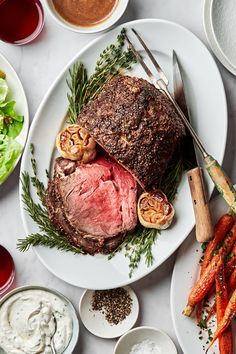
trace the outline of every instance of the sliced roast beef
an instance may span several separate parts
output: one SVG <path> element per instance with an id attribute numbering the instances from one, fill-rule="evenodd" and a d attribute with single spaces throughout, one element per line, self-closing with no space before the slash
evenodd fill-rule
<path id="1" fill-rule="evenodd" d="M 78 124 L 87 129 L 97 142 L 106 150 L 108 154 L 114 158 L 128 170 L 136 179 L 142 187 L 147 190 L 156 188 L 159 179 L 163 174 L 168 164 L 177 145 L 185 133 L 184 127 L 174 108 L 166 96 L 159 91 L 151 84 L 145 80 L 138 78 L 126 76 L 116 76 L 107 84 L 102 92 L 90 103 L 83 109 L 78 118 Z"/>
<path id="2" fill-rule="evenodd" d="M 54 177 L 49 184 L 46 197 L 46 203 L 48 207 L 50 217 L 53 224 L 58 230 L 68 237 L 71 242 L 80 247 L 90 254 L 99 252 L 108 253 L 115 249 L 123 240 L 127 232 L 135 228 L 137 221 L 136 202 L 137 186 L 135 180 L 130 173 L 117 163 L 104 157 L 100 157 L 91 163 L 83 164 L 61 158 L 58 158 L 55 163 L 55 172 Z"/>

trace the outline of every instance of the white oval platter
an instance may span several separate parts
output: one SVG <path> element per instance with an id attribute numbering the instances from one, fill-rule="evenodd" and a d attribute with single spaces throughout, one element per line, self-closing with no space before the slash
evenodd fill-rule
<path id="1" fill-rule="evenodd" d="M 227 107 L 223 84 L 217 67 L 210 53 L 198 38 L 182 26 L 163 20 L 146 19 L 130 22 L 118 27 L 94 41 L 86 47 L 71 61 L 57 78 L 45 96 L 38 109 L 32 124 L 20 171 L 27 171 L 31 173 L 30 152 L 29 146 L 32 142 L 35 146 L 35 157 L 38 163 L 38 170 L 39 178 L 46 183 L 45 169 L 50 169 L 51 160 L 55 143 L 55 138 L 62 125 L 68 107 L 66 79 L 68 75 L 68 70 L 75 61 L 79 60 L 84 63 L 91 73 L 100 54 L 107 45 L 114 42 L 122 27 L 125 27 L 133 40 L 135 39 L 130 30 L 132 26 L 141 34 L 154 54 L 158 56 L 159 61 L 171 80 L 172 74 L 172 49 L 176 51 L 185 73 L 184 78 L 188 93 L 188 100 L 191 110 L 195 127 L 207 150 L 221 163 L 223 159 L 227 133 Z M 143 258 L 131 279 L 129 275 L 129 261 L 121 252 L 109 261 L 106 255 L 76 255 L 42 247 L 35 247 L 35 251 L 40 260 L 53 274 L 67 282 L 76 286 L 92 289 L 104 289 L 127 285 L 145 276 L 165 261 L 179 246 L 185 239 L 195 224 L 188 184 L 185 175 L 179 187 L 179 192 L 175 203 L 176 215 L 176 220 L 172 227 L 161 233 L 153 247 L 153 252 L 155 259 L 153 265 L 148 268 Z M 26 233 L 30 234 L 39 230 L 37 226 L 30 218 L 21 202 L 22 217 Z M 137 63 L 132 75 L 147 78 Z M 207 181 L 210 194 L 214 188 L 208 177 Z M 141 49 L 137 42 L 137 48 Z"/>

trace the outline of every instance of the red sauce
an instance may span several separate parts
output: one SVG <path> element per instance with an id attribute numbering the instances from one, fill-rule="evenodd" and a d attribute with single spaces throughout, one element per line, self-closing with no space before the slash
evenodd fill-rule
<path id="1" fill-rule="evenodd" d="M 1 40 L 15 44 L 23 44 L 28 42 L 35 38 L 40 32 L 42 27 L 44 18 L 43 14 L 43 10 L 41 4 L 36 0 L 0 0 L 0 38 Z"/>
<path id="2" fill-rule="evenodd" d="M 117 4 L 118 0 L 57 0 L 52 0 L 56 10 L 60 15 L 64 19 L 72 24 L 79 26 L 87 27 L 95 25 L 101 22 L 110 17 L 115 8 Z"/>
<path id="3" fill-rule="evenodd" d="M 4 292 L 11 284 L 14 277 L 15 269 L 13 260 L 10 254 L 4 247 L 0 245 L 0 294 Z"/>

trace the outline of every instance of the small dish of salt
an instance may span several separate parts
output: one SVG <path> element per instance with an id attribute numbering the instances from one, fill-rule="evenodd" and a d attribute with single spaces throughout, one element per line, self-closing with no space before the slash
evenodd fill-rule
<path id="1" fill-rule="evenodd" d="M 131 330 L 122 336 L 118 341 L 114 349 L 113 354 L 167 354 L 165 353 L 172 354 L 177 354 L 176 348 L 173 342 L 167 334 L 155 328 L 143 326 L 144 327 L 138 327 Z"/>

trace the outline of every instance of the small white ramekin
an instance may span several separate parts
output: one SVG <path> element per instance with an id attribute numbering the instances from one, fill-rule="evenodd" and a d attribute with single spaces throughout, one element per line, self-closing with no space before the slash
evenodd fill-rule
<path id="1" fill-rule="evenodd" d="M 77 26 L 70 23 L 61 17 L 55 9 L 52 0 L 45 0 L 44 3 L 46 5 L 47 9 L 56 22 L 65 28 L 75 32 L 82 33 L 95 33 L 104 31 L 112 27 L 121 17 L 124 13 L 127 7 L 129 0 L 118 0 L 118 2 L 114 10 L 111 15 L 108 18 L 101 22 L 93 26 L 89 27 L 87 27 Z"/>
<path id="2" fill-rule="evenodd" d="M 160 349 L 161 353 L 177 354 L 176 348 L 173 342 L 167 334 L 160 330 L 152 327 L 145 326 L 141 326 L 130 330 L 121 337 L 116 344 L 114 349 L 113 354 L 128 354 L 131 350 L 134 345 L 142 342 L 148 339 L 158 345 Z"/>

